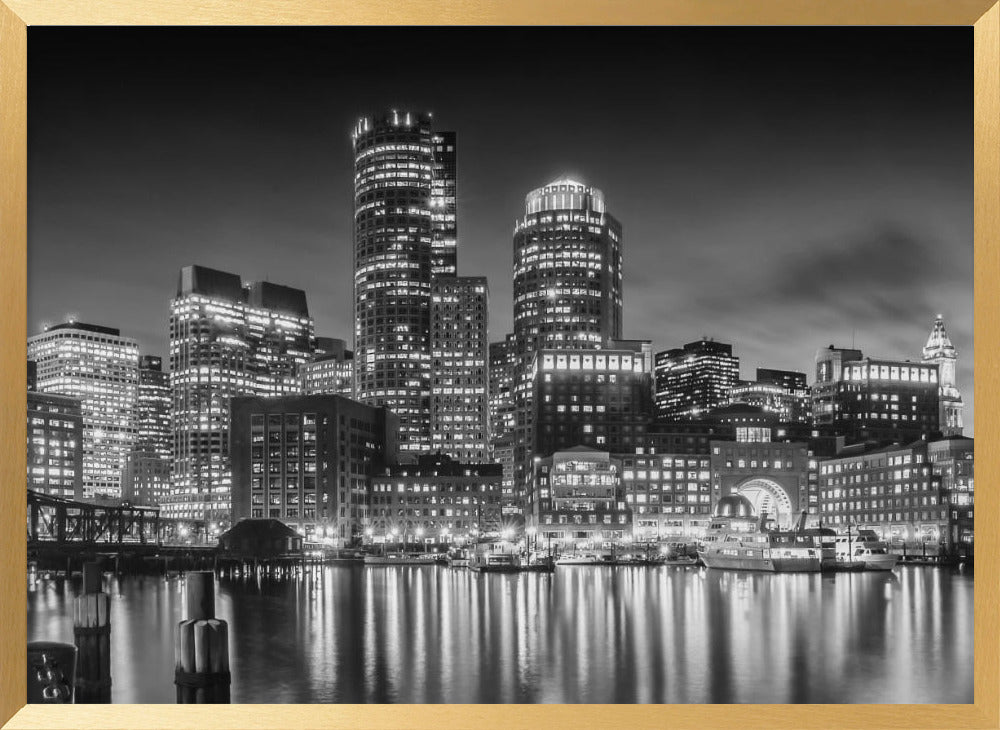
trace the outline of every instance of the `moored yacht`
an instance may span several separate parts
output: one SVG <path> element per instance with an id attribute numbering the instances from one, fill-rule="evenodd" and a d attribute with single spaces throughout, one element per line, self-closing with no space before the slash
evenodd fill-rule
<path id="1" fill-rule="evenodd" d="M 900 557 L 890 553 L 886 544 L 879 539 L 875 532 L 869 529 L 860 529 L 855 532 L 849 532 L 836 538 L 836 553 L 838 562 L 848 564 L 861 564 L 865 570 L 893 570 Z"/>
<path id="2" fill-rule="evenodd" d="M 741 495 L 728 495 L 720 500 L 698 551 L 699 558 L 708 568 L 773 572 L 818 572 L 821 568 L 821 549 L 815 545 L 811 536 L 801 534 L 796 530 L 782 530 L 768 527 L 766 512 L 757 518 L 749 501 Z"/>

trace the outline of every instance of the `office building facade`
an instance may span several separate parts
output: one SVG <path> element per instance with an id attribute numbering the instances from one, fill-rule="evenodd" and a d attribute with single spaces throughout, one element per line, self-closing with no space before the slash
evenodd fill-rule
<path id="1" fill-rule="evenodd" d="M 498 464 L 462 463 L 441 453 L 419 456 L 416 464 L 388 465 L 371 479 L 371 518 L 366 529 L 366 540 L 374 544 L 397 545 L 411 549 L 415 546 L 448 543 L 461 544 L 483 538 L 499 538 L 502 532 L 501 493 L 502 470 Z"/>
<path id="2" fill-rule="evenodd" d="M 486 277 L 465 277 L 443 276 L 434 278 L 431 291 L 431 325 L 430 332 L 432 377 L 430 407 L 431 442 L 433 451 L 443 453 L 461 462 L 484 463 L 490 460 L 489 438 L 488 311 L 488 288 Z"/>
<path id="3" fill-rule="evenodd" d="M 363 403 L 390 408 L 400 419 L 400 448 L 405 451 L 424 451 L 431 447 L 430 401 L 431 395 L 431 362 L 430 329 L 431 283 L 434 274 L 454 274 L 457 270 L 457 224 L 454 211 L 456 191 L 454 134 L 434 132 L 430 115 L 392 111 L 358 120 L 353 133 L 354 174 L 355 395 Z"/>
<path id="4" fill-rule="evenodd" d="M 315 331 L 303 291 L 266 282 L 243 283 L 239 275 L 190 265 L 180 271 L 176 298 L 171 303 L 170 338 L 173 444 L 172 493 L 161 502 L 164 516 L 211 521 L 224 530 L 229 521 L 231 506 L 231 474 L 229 452 L 230 401 L 234 396 L 256 395 L 274 397 L 299 392 L 299 368 L 311 358 Z"/>
<path id="5" fill-rule="evenodd" d="M 231 401 L 231 427 L 233 491 L 233 521 L 245 518 L 275 518 L 293 527 L 309 541 L 322 541 L 341 546 L 360 544 L 365 527 L 369 522 L 369 479 L 384 464 L 396 461 L 398 420 L 390 412 L 336 395 L 237 397 Z"/>
<path id="6" fill-rule="evenodd" d="M 78 500 L 83 499 L 83 425 L 82 404 L 80 399 L 28 390 L 27 398 L 27 488 L 38 493 L 69 499 Z"/>
<path id="7" fill-rule="evenodd" d="M 666 420 L 698 419 L 712 409 L 729 403 L 731 388 L 736 385 L 739 377 L 739 358 L 733 355 L 731 345 L 704 339 L 677 348 L 657 353 L 655 357 L 655 398 L 657 419 Z"/>
<path id="8" fill-rule="evenodd" d="M 137 404 L 137 435 L 135 444 L 127 459 L 123 476 L 123 500 L 136 504 L 156 506 L 170 493 L 170 477 L 172 466 L 173 431 L 170 418 L 172 401 L 169 374 L 163 370 L 161 356 L 142 355 L 139 359 L 139 380 Z"/>
<path id="9" fill-rule="evenodd" d="M 117 499 L 122 496 L 122 475 L 127 457 L 134 444 L 137 432 L 136 411 L 138 392 L 138 345 L 134 339 L 122 336 L 118 329 L 70 321 L 50 327 L 46 331 L 28 338 L 28 358 L 36 363 L 36 383 L 38 392 L 80 399 L 83 424 L 82 496 L 86 498 L 101 496 Z"/>
<path id="10" fill-rule="evenodd" d="M 317 395 L 332 394 L 353 397 L 354 379 L 354 352 L 346 348 L 346 342 L 341 339 L 317 337 L 315 350 L 311 359 L 299 366 L 299 376 L 301 393 L 305 395 Z"/>

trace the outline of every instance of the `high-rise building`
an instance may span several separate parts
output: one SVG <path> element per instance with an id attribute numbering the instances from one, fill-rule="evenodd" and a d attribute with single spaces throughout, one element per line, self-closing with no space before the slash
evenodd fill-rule
<path id="1" fill-rule="evenodd" d="M 557 451 L 581 445 L 616 453 L 633 451 L 646 445 L 645 430 L 652 417 L 651 378 L 646 359 L 641 351 L 622 349 L 588 351 L 543 349 L 536 353 L 532 370 L 532 414 L 529 445 L 531 455 L 546 457 Z"/>
<path id="2" fill-rule="evenodd" d="M 360 402 L 389 408 L 400 418 L 400 448 L 405 451 L 423 451 L 431 446 L 430 413 L 431 380 L 430 315 L 431 280 L 435 273 L 448 274 L 457 271 L 456 221 L 454 213 L 456 191 L 454 134 L 433 132 L 430 114 L 391 111 L 381 115 L 359 119 L 353 132 L 354 184 L 355 394 Z"/>
<path id="3" fill-rule="evenodd" d="M 758 368 L 756 381 L 739 381 L 730 388 L 730 403 L 760 407 L 765 412 L 774 415 L 777 421 L 788 423 L 812 423 L 811 399 L 805 373 Z"/>
<path id="4" fill-rule="evenodd" d="M 603 191 L 564 177 L 526 194 L 524 216 L 516 222 L 513 237 L 513 260 L 514 334 L 516 353 L 514 384 L 515 488 L 522 503 L 532 473 L 526 468 L 532 455 L 526 450 L 531 438 L 531 364 L 541 349 L 596 349 L 609 347 L 622 336 L 623 287 L 622 226 L 608 211 Z"/>
<path id="5" fill-rule="evenodd" d="M 317 337 L 315 352 L 310 361 L 299 366 L 299 374 L 301 391 L 303 395 L 335 394 L 353 398 L 354 376 L 354 359 L 352 350 L 346 349 L 346 342 L 341 339 Z"/>
<path id="6" fill-rule="evenodd" d="M 489 344 L 489 414 L 491 447 L 495 455 L 497 442 L 514 431 L 516 420 L 514 410 L 514 382 L 517 359 L 516 344 L 514 334 L 507 334 L 504 340 Z"/>
<path id="7" fill-rule="evenodd" d="M 815 358 L 815 380 L 811 387 L 812 411 L 814 424 L 818 426 L 832 426 L 835 420 L 835 412 L 834 403 L 845 363 L 860 360 L 863 356 L 861 351 L 856 349 L 838 348 L 831 344 L 826 348 L 818 349 Z"/>
<path id="8" fill-rule="evenodd" d="M 832 347 L 817 352 L 817 380 L 812 389 L 814 420 L 817 427 L 827 427 L 832 433 L 845 438 L 847 444 L 864 442 L 901 443 L 939 435 L 939 381 L 937 364 L 863 357 L 858 350 L 840 350 Z"/>
<path id="9" fill-rule="evenodd" d="M 231 432 L 233 484 L 233 521 L 245 518 L 275 518 L 293 526 L 308 540 L 327 540 L 341 546 L 360 542 L 364 528 L 370 524 L 369 480 L 379 467 L 396 461 L 397 418 L 385 409 L 368 406 L 338 395 L 265 397 L 235 397 L 231 403 Z"/>
<path id="10" fill-rule="evenodd" d="M 313 326 L 303 291 L 266 282 L 243 284 L 240 276 L 195 265 L 181 269 L 176 297 L 171 304 L 170 331 L 173 443 L 172 494 L 162 502 L 164 516 L 215 521 L 222 530 L 230 515 L 229 410 L 231 397 L 242 395 L 276 396 L 299 392 L 298 369 L 312 356 Z"/>
<path id="11" fill-rule="evenodd" d="M 50 327 L 44 332 L 28 338 L 28 358 L 36 362 L 37 390 L 43 393 L 69 396 L 80 400 L 83 423 L 82 495 L 86 498 L 100 495 L 114 498 L 121 498 L 122 472 L 136 437 L 136 408 L 138 389 L 138 345 L 133 338 L 122 337 L 118 329 L 70 321 Z"/>
<path id="12" fill-rule="evenodd" d="M 489 461 L 488 386 L 488 288 L 486 277 L 467 277 L 443 276 L 433 278 L 431 301 L 431 326 L 430 330 L 432 383 L 430 405 L 432 448 L 461 462 L 482 463 Z"/>
<path id="13" fill-rule="evenodd" d="M 433 154 L 431 208 L 432 242 L 432 255 L 431 270 L 432 276 L 456 276 L 458 272 L 457 265 L 457 173 L 456 136 L 455 132 L 437 132 L 432 135 Z"/>
<path id="14" fill-rule="evenodd" d="M 29 390 L 27 394 L 27 488 L 40 493 L 63 498 L 80 500 L 83 496 L 83 421 L 80 399 L 71 397 L 37 392 Z"/>
<path id="15" fill-rule="evenodd" d="M 169 494 L 173 437 L 170 416 L 172 402 L 169 375 L 162 368 L 162 357 L 145 355 L 139 358 L 139 379 L 137 405 L 137 434 L 135 443 L 127 458 L 123 479 L 122 498 L 135 504 L 156 505 Z"/>
<path id="16" fill-rule="evenodd" d="M 665 420 L 696 419 L 712 409 L 729 403 L 731 388 L 737 383 L 739 375 L 739 359 L 732 354 L 732 345 L 703 339 L 674 349 L 657 353 L 655 360 L 655 397 L 657 418 Z"/>
<path id="17" fill-rule="evenodd" d="M 621 338 L 623 298 L 622 267 L 622 227 L 608 211 L 602 191 L 570 179 L 559 179 L 530 192 L 526 197 L 524 217 L 516 223 L 513 240 L 514 256 L 513 294 L 514 298 L 514 330 L 521 367 L 526 369 L 538 349 L 591 349 L 609 346 L 610 340 Z"/>
<path id="18" fill-rule="evenodd" d="M 937 364 L 939 373 L 939 426 L 945 436 L 961 436 L 964 428 L 962 411 L 964 406 L 960 392 L 956 386 L 957 351 L 951 342 L 945 329 L 942 315 L 938 315 L 926 344 L 923 349 L 923 362 Z"/>

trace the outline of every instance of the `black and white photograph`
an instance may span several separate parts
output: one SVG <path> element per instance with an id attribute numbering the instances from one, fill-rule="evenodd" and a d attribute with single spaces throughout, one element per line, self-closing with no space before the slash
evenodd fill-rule
<path id="1" fill-rule="evenodd" d="M 973 32 L 971 27 L 786 28 L 772 27 L 41 27 L 28 29 L 27 446 L 27 703 L 88 704 L 396 703 L 697 704 L 965 704 L 974 703 Z"/>

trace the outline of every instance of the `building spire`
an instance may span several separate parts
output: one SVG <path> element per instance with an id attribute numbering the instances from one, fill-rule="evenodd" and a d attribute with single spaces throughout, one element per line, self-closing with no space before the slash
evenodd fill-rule
<path id="1" fill-rule="evenodd" d="M 943 315 L 938 314 L 926 344 L 923 350 L 923 357 L 925 361 L 942 356 L 952 358 L 957 357 L 957 352 L 946 332 Z"/>

